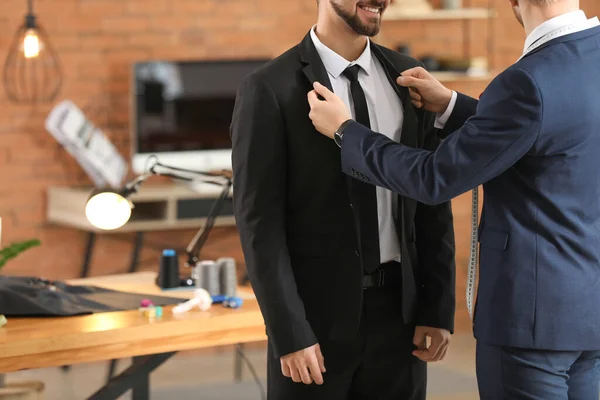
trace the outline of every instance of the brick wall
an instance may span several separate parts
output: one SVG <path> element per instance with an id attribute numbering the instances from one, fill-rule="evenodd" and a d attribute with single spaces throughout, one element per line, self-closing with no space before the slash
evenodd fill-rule
<path id="1" fill-rule="evenodd" d="M 34 3 L 37 13 L 60 57 L 65 73 L 65 81 L 59 100 L 67 98 L 88 109 L 125 156 L 129 157 L 128 129 L 129 109 L 128 99 L 129 67 L 133 61 L 152 59 L 199 59 L 274 56 L 297 43 L 316 20 L 315 0 L 39 0 Z M 72 159 L 43 128 L 44 119 L 51 107 L 46 105 L 34 108 L 10 104 L 0 89 L 0 215 L 3 219 L 3 243 L 33 237 L 41 238 L 43 246 L 27 253 L 9 263 L 5 273 L 43 275 L 50 278 L 69 278 L 77 275 L 85 244 L 85 235 L 77 231 L 49 225 L 45 222 L 46 190 L 48 186 L 89 184 L 88 179 Z M 408 41 L 414 55 L 462 55 L 464 34 L 472 39 L 471 54 L 475 56 L 485 55 L 488 43 L 493 43 L 492 66 L 499 70 L 513 62 L 521 52 L 524 36 L 505 0 L 493 0 L 500 14 L 491 27 L 484 21 L 472 21 L 468 25 L 455 21 L 386 22 L 378 41 L 392 47 Z M 127 235 L 107 235 L 99 238 L 93 260 L 92 274 L 97 275 L 124 271 L 129 260 L 131 237 Z M 25 0 L 3 0 L 0 16 L 0 60 L 4 60 L 13 35 L 25 12 Z M 179 231 L 148 235 L 149 244 L 142 254 L 142 268 L 152 268 L 162 246 L 184 247 L 194 231 Z M 220 229 L 210 240 L 204 256 L 208 258 L 226 254 L 242 259 L 234 229 Z M 455 201 L 455 208 L 459 265 L 464 266 L 467 252 L 469 197 L 463 196 Z M 477 96 L 487 83 L 463 83 L 449 86 Z M 600 13 L 598 0 L 582 0 L 582 8 L 592 15 Z M 471 0 L 471 6 L 485 6 L 488 0 Z M 462 296 L 463 269 L 459 273 L 459 292 Z M 487 34 L 491 34 L 492 42 L 488 42 Z"/>

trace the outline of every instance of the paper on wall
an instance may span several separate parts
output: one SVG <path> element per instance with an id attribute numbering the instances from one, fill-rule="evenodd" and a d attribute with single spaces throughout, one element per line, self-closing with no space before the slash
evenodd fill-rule
<path id="1" fill-rule="evenodd" d="M 85 116 L 83 112 L 70 100 L 64 100 L 52 109 L 45 122 L 45 126 L 48 131 L 76 160 L 88 175 L 97 187 L 106 187 L 119 188 L 122 184 L 128 169 L 127 163 L 105 134 L 89 120 Z"/>

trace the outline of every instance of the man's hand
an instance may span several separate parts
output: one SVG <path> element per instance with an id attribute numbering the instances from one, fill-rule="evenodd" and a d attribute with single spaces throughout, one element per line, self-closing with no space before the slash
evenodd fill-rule
<path id="1" fill-rule="evenodd" d="M 426 110 L 437 113 L 444 113 L 448 107 L 452 97 L 452 91 L 444 86 L 422 67 L 416 67 L 402 72 L 400 77 L 396 81 L 401 86 L 408 87 L 411 97 L 412 104 L 419 108 L 424 107 Z"/>
<path id="2" fill-rule="evenodd" d="M 319 344 L 317 344 L 307 348 L 284 356 L 280 358 L 281 366 L 283 375 L 290 378 L 297 383 L 303 382 L 306 386 L 314 382 L 319 385 L 323 384 L 323 378 L 322 374 L 326 372 L 324 364 L 324 358 L 321 352 Z"/>
<path id="3" fill-rule="evenodd" d="M 414 333 L 413 344 L 419 349 L 413 351 L 413 355 L 426 362 L 431 362 L 440 361 L 444 359 L 448 350 L 451 340 L 451 335 L 449 331 L 443 329 L 420 326 L 417 326 Z M 432 342 L 428 345 L 427 340 L 429 337 Z"/>
<path id="4" fill-rule="evenodd" d="M 314 90 L 308 93 L 308 99 L 311 109 L 309 116 L 317 130 L 324 135 L 332 139 L 335 132 L 346 120 L 351 119 L 351 115 L 343 101 L 326 87 L 315 81 L 314 86 Z M 320 100 L 318 97 L 319 95 L 325 100 Z"/>

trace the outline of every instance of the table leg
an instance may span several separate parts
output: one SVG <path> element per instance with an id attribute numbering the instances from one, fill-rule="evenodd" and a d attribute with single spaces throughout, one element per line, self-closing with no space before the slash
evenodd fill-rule
<path id="1" fill-rule="evenodd" d="M 96 232 L 88 232 L 88 236 L 87 241 L 85 253 L 80 275 L 81 278 L 85 278 L 89 276 L 89 269 L 93 252 L 94 244 L 95 246 Z"/>
<path id="2" fill-rule="evenodd" d="M 114 373 L 116 369 L 117 360 L 115 359 L 114 359 L 110 361 L 109 368 L 107 376 L 107 383 L 110 382 L 110 381 L 114 375 Z"/>
<path id="3" fill-rule="evenodd" d="M 147 356 L 135 357 L 134 362 L 131 366 L 120 374 L 114 377 L 103 387 L 86 400 L 113 400 L 118 398 L 130 389 L 133 389 L 133 400 L 149 400 L 149 377 L 150 373 L 174 355 L 177 352 L 171 352 Z"/>
<path id="4" fill-rule="evenodd" d="M 148 373 L 147 375 L 140 377 L 136 382 L 135 386 L 132 387 L 132 400 L 150 400 L 150 378 Z M 133 357 L 133 364 L 142 363 L 144 358 L 142 357 Z"/>
<path id="5" fill-rule="evenodd" d="M 129 273 L 134 273 L 137 269 L 138 264 L 139 256 L 143 243 L 144 233 L 142 232 L 136 232 L 136 235 L 134 241 L 134 246 L 131 257 L 131 261 L 129 271 Z"/>
<path id="6" fill-rule="evenodd" d="M 240 354 L 239 351 L 235 351 L 234 354 L 234 382 L 240 383 L 242 380 L 243 369 L 242 358 Z M 241 344 L 237 344 L 236 347 L 241 351 L 243 351 L 245 345 Z"/>

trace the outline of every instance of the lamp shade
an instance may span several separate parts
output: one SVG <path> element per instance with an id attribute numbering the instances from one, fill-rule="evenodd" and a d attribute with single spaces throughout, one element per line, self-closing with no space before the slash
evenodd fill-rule
<path id="1" fill-rule="evenodd" d="M 7 97 L 11 102 L 33 104 L 53 101 L 57 96 L 62 85 L 63 74 L 58 57 L 51 44 L 48 36 L 33 13 L 33 0 L 28 0 L 28 12 L 25 17 L 25 21 L 18 29 L 9 48 L 5 62 L 3 75 L 4 85 Z"/>
<path id="2" fill-rule="evenodd" d="M 117 229 L 125 225 L 130 218 L 133 205 L 128 199 L 118 192 L 108 190 L 93 193 L 86 203 L 85 212 L 86 217 L 91 224 L 95 227 L 104 230 L 112 230 Z"/>

